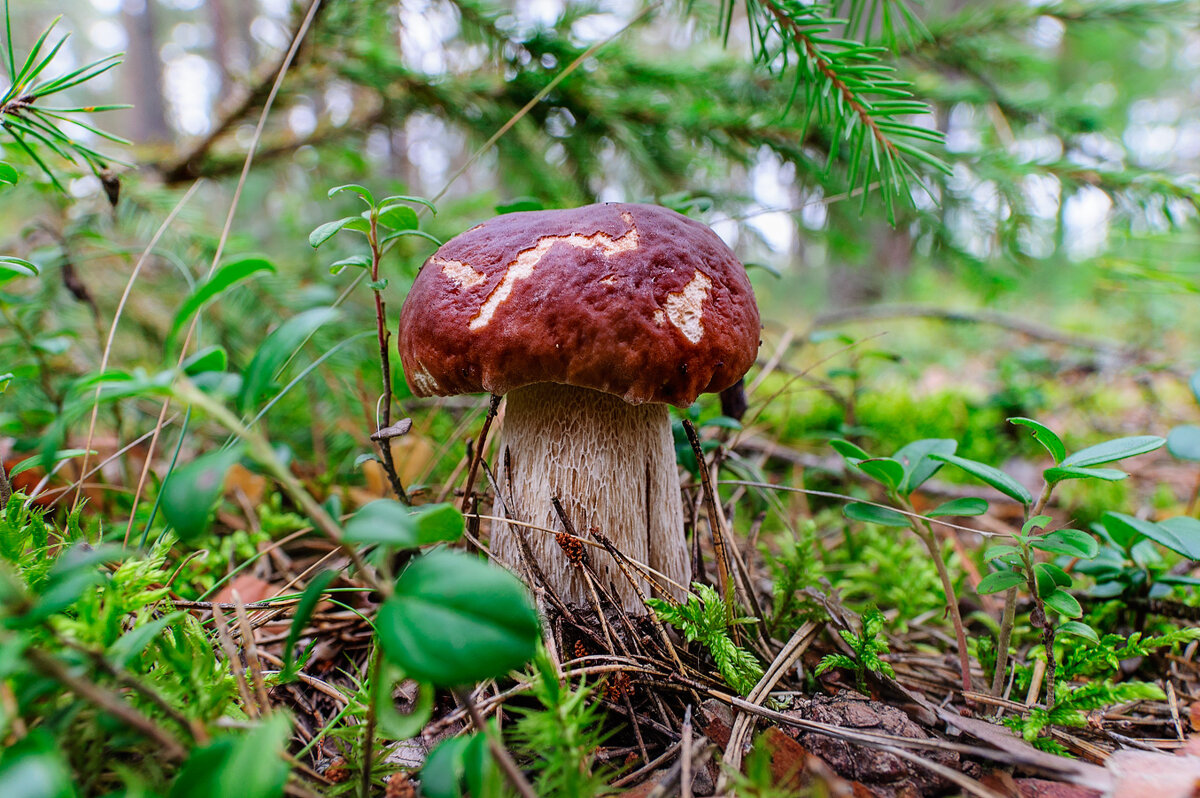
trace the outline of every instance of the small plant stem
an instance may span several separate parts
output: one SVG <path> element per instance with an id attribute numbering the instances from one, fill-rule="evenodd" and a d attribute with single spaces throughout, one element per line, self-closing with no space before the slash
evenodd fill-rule
<path id="1" fill-rule="evenodd" d="M 221 404 L 199 390 L 188 380 L 182 379 L 170 389 L 174 397 L 182 402 L 198 406 L 247 444 L 253 457 L 278 481 L 286 494 L 313 521 L 317 528 L 343 551 L 364 580 L 386 597 L 392 594 L 392 585 L 387 581 L 378 579 L 368 567 L 352 544 L 344 542 L 340 526 L 309 493 L 300 482 L 276 456 L 269 443 L 261 434 L 245 426 L 237 417 Z"/>
<path id="2" fill-rule="evenodd" d="M 992 695 L 999 697 L 1003 691 L 1008 661 L 1008 650 L 1015 621 L 1015 613 L 1017 594 L 1016 587 L 1006 590 L 1005 603 L 998 637 L 995 668 L 991 691 Z"/>
<path id="3" fill-rule="evenodd" d="M 104 653 L 86 647 L 68 638 L 55 634 L 54 638 L 57 643 L 85 655 L 94 666 L 114 679 L 122 686 L 133 690 L 152 703 L 199 743 L 206 744 L 209 740 L 207 733 L 199 722 L 194 722 L 181 713 L 160 694 L 148 685 L 141 682 L 127 671 L 106 659 Z"/>
<path id="4" fill-rule="evenodd" d="M 1036 603 L 1035 611 L 1031 615 L 1031 624 L 1036 628 L 1041 627 L 1043 643 L 1047 658 L 1045 682 L 1047 710 L 1055 704 L 1055 683 L 1056 663 L 1054 654 L 1055 630 L 1048 617 L 1043 599 L 1038 590 L 1034 568 L 1034 556 L 1030 546 L 1023 545 L 1022 561 L 1029 590 Z M 1028 518 L 1034 518 L 1042 514 L 1049 500 L 1054 485 L 1047 480 L 1037 501 L 1029 513 Z"/>
<path id="5" fill-rule="evenodd" d="M 183 760 L 187 751 L 176 738 L 126 702 L 118 695 L 110 692 L 86 679 L 76 676 L 55 657 L 36 648 L 28 648 L 24 655 L 37 671 L 52 678 L 85 699 L 157 743 L 165 757 L 174 760 Z"/>
<path id="6" fill-rule="evenodd" d="M 490 396 L 488 411 L 480 431 L 472 456 L 464 489 L 463 499 L 461 508 L 463 513 L 467 513 L 470 507 L 473 490 L 477 477 L 479 466 L 483 458 L 483 451 L 489 430 L 497 412 L 502 396 L 494 394 Z"/>
<path id="7" fill-rule="evenodd" d="M 1028 590 L 1035 601 L 1035 607 L 1029 616 L 1032 627 L 1041 629 L 1043 645 L 1047 656 L 1045 682 L 1046 698 L 1045 705 L 1048 710 L 1055 703 L 1055 679 L 1056 663 L 1054 654 L 1055 631 L 1046 613 L 1044 601 L 1038 590 L 1031 549 L 1027 545 L 1022 553 L 1022 562 Z"/>
<path id="8" fill-rule="evenodd" d="M 969 658 L 965 631 L 953 586 L 949 573 L 940 551 L 935 534 L 927 521 L 922 520 L 919 526 L 910 519 L 911 527 L 927 548 L 933 560 L 943 587 L 950 616 L 955 630 L 956 642 L 962 675 L 962 685 L 964 692 L 972 691 Z M 908 499 L 901 497 L 900 501 L 906 510 L 916 513 Z"/>
<path id="9" fill-rule="evenodd" d="M 1005 674 L 1008 662 L 1008 649 L 1015 622 L 1016 587 L 1006 591 L 1005 605 L 1001 621 L 998 640 L 996 666 L 991 691 L 993 695 L 999 696 L 1003 688 Z M 1042 514 L 1050 498 L 1053 487 L 1052 483 L 1045 482 L 1039 497 L 1027 514 L 1025 521 Z M 1025 578 L 1029 578 L 1028 572 Z"/>
<path id="10" fill-rule="evenodd" d="M 361 794 L 363 798 L 369 798 L 372 771 L 373 767 L 373 750 L 377 719 L 376 712 L 376 707 L 381 687 L 379 683 L 380 678 L 381 650 L 376 643 L 371 660 L 370 669 L 368 674 L 370 699 L 367 712 L 363 746 L 362 760 Z"/>
<path id="11" fill-rule="evenodd" d="M 510 783 L 523 798 L 538 798 L 536 793 L 507 750 L 500 741 L 494 738 L 471 694 L 469 689 L 454 690 L 461 703 L 466 707 L 476 729 L 484 736 L 493 755 Z"/>
<path id="12" fill-rule="evenodd" d="M 385 429 L 391 426 L 391 408 L 393 397 L 389 347 L 390 333 L 387 327 L 386 307 L 381 288 L 378 283 L 381 254 L 378 244 L 377 213 L 373 211 L 371 215 L 369 240 L 371 251 L 371 278 L 375 304 L 379 350 L 383 387 L 380 428 Z M 378 441 L 382 464 L 397 498 L 407 505 L 409 500 L 395 466 L 390 437 Z"/>
<path id="13" fill-rule="evenodd" d="M 17 316 L 10 314 L 7 308 L 0 306 L 0 312 L 9 326 L 21 340 L 26 351 L 30 353 L 36 362 L 38 377 L 43 393 L 61 413 L 63 405 L 63 397 L 54 387 L 50 376 L 53 372 L 41 349 L 36 345 L 35 336 L 21 321 Z"/>
<path id="14" fill-rule="evenodd" d="M 707 462 L 696 429 L 689 419 L 684 418 L 682 423 L 696 459 L 706 505 L 709 527 L 713 541 L 714 554 L 718 570 L 719 593 L 726 607 L 728 625 L 734 644 L 740 646 L 740 635 L 737 627 L 734 623 L 734 610 L 732 598 L 728 595 L 731 585 L 725 539 L 716 505 L 715 489 L 710 479 L 707 467 Z"/>

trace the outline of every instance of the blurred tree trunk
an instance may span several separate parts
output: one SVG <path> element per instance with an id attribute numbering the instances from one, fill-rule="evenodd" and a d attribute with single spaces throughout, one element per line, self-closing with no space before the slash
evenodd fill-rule
<path id="1" fill-rule="evenodd" d="M 172 130 L 168 124 L 163 89 L 162 64 L 157 47 L 153 0 L 124 0 L 121 13 L 128 40 L 126 68 L 121 71 L 131 80 L 133 109 L 129 112 L 133 115 L 135 128 L 130 138 L 139 143 L 162 143 L 172 139 Z"/>
<path id="2" fill-rule="evenodd" d="M 230 65 L 230 59 L 232 36 L 229 14 L 222 0 L 208 0 L 207 4 L 213 35 L 212 56 L 218 71 L 219 83 L 217 94 L 218 99 L 217 106 L 226 97 L 232 85 Z"/>

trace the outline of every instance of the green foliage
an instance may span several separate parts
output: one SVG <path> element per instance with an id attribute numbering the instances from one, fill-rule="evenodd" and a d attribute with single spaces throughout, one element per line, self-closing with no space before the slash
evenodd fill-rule
<path id="1" fill-rule="evenodd" d="M 206 746 L 195 749 L 182 767 L 169 794 L 169 798 L 203 798 L 207 796 L 236 794 L 248 798 L 272 798 L 282 795 L 290 768 L 283 758 L 291 724 L 285 716 L 276 714 L 247 731 L 223 736 Z"/>
<path id="2" fill-rule="evenodd" d="M 66 34 L 50 45 L 49 40 L 60 18 L 56 18 L 41 34 L 19 68 L 14 45 L 8 4 L 5 0 L 6 46 L 3 50 L 3 61 L 10 83 L 0 98 L 0 125 L 21 151 L 37 164 L 52 183 L 62 191 L 63 186 L 38 151 L 43 147 L 71 163 L 82 164 L 98 175 L 106 171 L 112 159 L 101 154 L 78 138 L 69 135 L 61 129 L 64 122 L 79 126 L 94 135 L 123 144 L 131 143 L 83 122 L 77 115 L 131 107 L 123 105 L 74 107 L 47 107 L 41 101 L 94 79 L 121 63 L 121 55 L 112 55 L 86 64 L 54 77 L 47 77 L 46 73 L 67 40 Z M 18 172 L 9 164 L 0 164 L 0 182 L 11 184 L 17 182 Z"/>
<path id="3" fill-rule="evenodd" d="M 894 216 L 894 199 L 910 197 L 909 179 L 921 180 L 915 163 L 948 173 L 950 169 L 931 149 L 942 144 L 943 135 L 932 126 L 913 125 L 912 118 L 928 115 L 931 109 L 914 97 L 914 87 L 886 62 L 889 49 L 852 40 L 854 26 L 832 16 L 834 7 L 783 0 L 747 0 L 747 17 L 758 63 L 783 71 L 789 68 L 795 71 L 793 93 L 802 94 L 806 128 L 812 119 L 824 126 L 830 145 L 830 163 L 844 152 L 849 187 L 865 189 L 877 180 L 890 218 Z M 733 1 L 722 2 L 726 33 L 732 15 Z M 840 36 L 834 28 L 844 28 Z"/>
<path id="4" fill-rule="evenodd" d="M 830 654 L 823 657 L 813 675 L 819 676 L 831 669 L 844 669 L 854 671 L 857 688 L 864 693 L 869 693 L 866 681 L 866 673 L 894 677 L 894 672 L 890 664 L 883 660 L 880 655 L 889 653 L 889 645 L 883 633 L 885 618 L 877 608 L 870 608 L 861 615 L 861 629 L 859 635 L 848 629 L 839 629 L 838 633 L 853 651 L 853 657 L 838 653 Z"/>
<path id="5" fill-rule="evenodd" d="M 844 544 L 826 553 L 830 581 L 848 603 L 855 607 L 876 604 L 897 610 L 896 627 L 898 631 L 907 630 L 907 620 L 929 614 L 944 606 L 946 601 L 937 570 L 925 547 L 913 537 L 896 534 L 888 529 L 872 525 L 868 525 L 847 534 Z M 962 575 L 960 563 L 949 542 L 941 549 L 956 588 L 961 584 Z"/>
<path id="6" fill-rule="evenodd" d="M 608 736 L 602 729 L 602 710 L 599 704 L 591 700 L 594 689 L 582 684 L 574 690 L 560 683 L 548 659 L 542 651 L 535 659 L 537 671 L 533 685 L 533 695 L 540 704 L 540 708 L 519 710 L 519 718 L 509 735 L 515 753 L 528 759 L 534 775 L 532 781 L 537 795 L 588 798 L 607 794 L 612 791 L 606 787 L 607 773 L 594 765 L 595 754 Z"/>
<path id="7" fill-rule="evenodd" d="M 1043 750 L 1065 756 L 1070 755 L 1057 741 L 1042 735 L 1049 726 L 1062 726 L 1080 728 L 1087 727 L 1086 712 L 1130 701 L 1153 700 L 1165 699 L 1165 693 L 1156 685 L 1137 682 L 1114 683 L 1105 681 L 1094 681 L 1064 691 L 1059 700 L 1049 709 L 1036 707 L 1019 716 L 1007 716 L 1004 720 L 1005 725 L 1017 732 L 1028 742 Z"/>
<path id="8" fill-rule="evenodd" d="M 699 641 L 709 652 L 725 682 L 740 695 L 747 695 L 764 673 L 761 665 L 752 653 L 736 645 L 730 637 L 729 607 L 714 588 L 700 583 L 694 583 L 685 603 L 673 605 L 661 599 L 650 599 L 646 602 L 659 618 L 681 631 L 689 642 Z M 758 622 L 754 617 L 739 617 L 732 620 L 733 626 Z"/>
<path id="9" fill-rule="evenodd" d="M 1200 639 L 1200 628 L 1190 627 L 1171 631 L 1161 635 L 1145 636 L 1140 632 L 1135 632 L 1126 638 L 1116 634 L 1105 634 L 1095 642 L 1069 639 L 1063 642 L 1066 648 L 1060 664 L 1061 672 L 1066 679 L 1110 679 L 1118 673 L 1121 662 L 1139 657 L 1147 657 L 1163 649 L 1169 649 Z"/>
<path id="10" fill-rule="evenodd" d="M 442 686 L 460 686 L 501 675 L 526 663 L 533 655 L 542 630 L 525 587 L 507 571 L 460 552 L 440 550 L 417 558 L 398 578 L 393 595 L 380 608 L 375 625 L 385 656 L 412 678 Z"/>
<path id="11" fill-rule="evenodd" d="M 760 547 L 768 569 L 772 576 L 772 613 L 766 624 L 767 634 L 773 634 L 778 630 L 786 630 L 795 628 L 806 619 L 823 612 L 816 602 L 799 594 L 805 589 L 819 586 L 824 572 L 824 566 L 820 554 L 816 523 L 810 520 L 801 525 L 798 539 L 786 534 L 777 537 L 778 553 L 773 553 L 765 544 Z"/>

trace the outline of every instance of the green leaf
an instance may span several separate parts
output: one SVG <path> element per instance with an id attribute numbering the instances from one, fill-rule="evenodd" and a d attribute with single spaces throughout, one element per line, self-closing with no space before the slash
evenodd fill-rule
<path id="1" fill-rule="evenodd" d="M 434 204 L 425 198 L 407 195 L 391 195 L 386 197 L 379 203 L 380 207 L 386 207 L 399 202 L 407 203 L 411 205 L 418 205 L 423 206 L 429 210 L 436 216 L 437 210 Z"/>
<path id="2" fill-rule="evenodd" d="M 977 590 L 978 595 L 986 595 L 1004 591 L 1022 584 L 1025 580 L 1020 574 L 1010 570 L 1001 570 L 989 574 L 981 580 Z"/>
<path id="3" fill-rule="evenodd" d="M 461 512 L 451 504 L 425 505 L 414 510 L 397 501 L 389 499 L 380 499 L 365 505 L 345 525 L 344 536 L 347 541 L 358 543 L 378 543 L 402 549 L 409 549 L 440 542 L 454 542 L 461 537 L 465 528 L 465 522 Z"/>
<path id="4" fill-rule="evenodd" d="M 19 179 L 19 172 L 9 164 L 5 162 L 0 162 L 0 182 L 10 185 L 15 185 Z"/>
<path id="5" fill-rule="evenodd" d="M 330 274 L 336 275 L 348 267 L 353 267 L 367 269 L 371 264 L 371 260 L 369 256 L 363 255 L 354 255 L 339 260 L 330 265 Z"/>
<path id="6" fill-rule="evenodd" d="M 169 626 L 180 620 L 186 614 L 182 611 L 176 611 L 161 617 L 146 621 L 136 626 L 132 630 L 118 638 L 109 648 L 107 652 L 110 661 L 119 668 L 128 668 L 131 664 L 153 640 Z"/>
<path id="7" fill-rule="evenodd" d="M 305 589 L 297 605 L 285 643 L 283 658 L 284 662 L 284 671 L 290 678 L 300 664 L 294 659 L 294 651 L 301 634 L 330 584 L 338 575 L 337 571 L 325 570 L 314 576 Z"/>
<path id="8" fill-rule="evenodd" d="M 1182 541 L 1171 527 L 1120 513 L 1109 511 L 1102 518 L 1106 529 L 1120 545 L 1128 550 L 1138 538 L 1147 538 L 1173 551 L 1196 560 L 1200 552 L 1190 538 Z M 1173 527 L 1186 529 L 1188 525 L 1175 521 Z"/>
<path id="9" fill-rule="evenodd" d="M 1005 544 L 1000 544 L 988 547 L 984 552 L 983 557 L 985 561 L 990 561 L 1001 557 L 1005 557 L 1019 552 L 1021 550 L 1017 546 Z"/>
<path id="10" fill-rule="evenodd" d="M 202 349 L 185 359 L 181 365 L 183 373 L 190 377 L 194 377 L 207 372 L 221 372 L 228 366 L 228 355 L 225 349 L 219 346 L 210 346 Z"/>
<path id="11" fill-rule="evenodd" d="M 1021 534 L 1024 536 L 1030 535 L 1033 531 L 1042 529 L 1054 519 L 1047 515 L 1038 515 L 1026 520 L 1022 526 Z"/>
<path id="12" fill-rule="evenodd" d="M 38 267 L 30 261 L 12 256 L 0 256 L 0 285 L 16 277 L 36 277 L 39 273 Z"/>
<path id="13" fill-rule="evenodd" d="M 331 188 L 327 193 L 327 198 L 332 198 L 337 194 L 342 192 L 349 191 L 354 193 L 361 197 L 369 206 L 374 206 L 375 202 L 372 193 L 363 186 L 355 184 L 345 184 Z"/>
<path id="14" fill-rule="evenodd" d="M 829 442 L 831 447 L 840 454 L 853 466 L 862 460 L 870 459 L 870 455 L 865 450 L 850 442 L 842 439 L 834 439 Z"/>
<path id="15" fill-rule="evenodd" d="M 78 457 L 86 454 L 90 456 L 98 454 L 96 450 L 89 450 L 74 448 L 54 451 L 48 461 L 43 457 L 30 457 L 13 466 L 9 473 L 9 477 L 14 477 L 26 471 L 39 466 L 45 466 Z"/>
<path id="16" fill-rule="evenodd" d="M 1009 423 L 1026 427 L 1030 429 L 1033 436 L 1048 452 L 1056 464 L 1061 463 L 1066 455 L 1065 447 L 1059 436 L 1048 427 L 1033 419 L 1022 417 L 1015 417 L 1007 419 Z"/>
<path id="17" fill-rule="evenodd" d="M 1035 580 L 1040 595 L 1045 595 L 1061 587 L 1069 587 L 1072 583 L 1071 577 L 1059 567 L 1049 563 L 1034 563 Z"/>
<path id="18" fill-rule="evenodd" d="M 208 281 L 199 286 L 185 301 L 177 313 L 167 338 L 165 349 L 169 352 L 174 350 L 175 338 L 185 322 L 205 304 L 239 282 L 257 273 L 265 271 L 274 272 L 275 266 L 264 258 L 257 256 L 246 256 L 233 261 L 219 268 Z"/>
<path id="19" fill-rule="evenodd" d="M 431 751 L 421 770 L 421 793 L 424 798 L 462 798 L 461 784 L 465 769 L 464 756 L 470 737 L 454 737 L 442 741 Z"/>
<path id="20" fill-rule="evenodd" d="M 1058 589 L 1045 596 L 1042 600 L 1046 606 L 1070 618 L 1077 618 L 1082 616 L 1082 609 L 1078 601 L 1070 594 L 1060 589 Z"/>
<path id="21" fill-rule="evenodd" d="M 355 216 L 351 216 L 328 222 L 319 226 L 312 231 L 309 236 L 309 243 L 312 248 L 317 248 L 327 241 L 352 222 L 360 221 L 360 217 Z"/>
<path id="22" fill-rule="evenodd" d="M 1123 480 L 1129 476 L 1126 472 L 1117 469 L 1105 468 L 1089 468 L 1070 466 L 1060 466 L 1047 469 L 1043 472 L 1044 479 L 1051 484 L 1070 479 L 1095 479 L 1112 482 Z"/>
<path id="23" fill-rule="evenodd" d="M 237 446 L 207 453 L 170 474 L 161 490 L 161 506 L 165 520 L 173 527 L 181 540 L 190 541 L 205 533 L 209 529 L 213 509 L 221 496 L 226 475 L 230 468 L 242 457 L 242 446 Z"/>
<path id="24" fill-rule="evenodd" d="M 1173 535 L 1180 542 L 1180 548 L 1174 550 L 1186 556 L 1190 559 L 1200 561 L 1200 521 L 1190 516 L 1178 516 L 1158 522 L 1158 526 L 1166 530 Z"/>
<path id="25" fill-rule="evenodd" d="M 416 212 L 412 208 L 401 205 L 392 205 L 381 210 L 377 218 L 377 223 L 392 230 L 409 230 L 418 228 L 419 222 Z"/>
<path id="26" fill-rule="evenodd" d="M 502 215 L 515 212 L 536 211 L 545 209 L 542 201 L 534 197 L 523 196 L 515 198 L 511 201 L 494 206 L 495 214 Z"/>
<path id="27" fill-rule="evenodd" d="M 928 517 L 960 516 L 965 517 L 984 515 L 988 509 L 988 502 L 982 498 L 974 497 L 964 497 L 945 502 L 927 513 Z"/>
<path id="28" fill-rule="evenodd" d="M 1119 460 L 1143 454 L 1156 450 L 1165 444 L 1165 439 L 1157 436 L 1132 436 L 1108 441 L 1077 452 L 1064 459 L 1061 465 L 1068 466 L 1089 467 Z"/>
<path id="29" fill-rule="evenodd" d="M 1033 498 L 1027 489 L 1007 474 L 989 465 L 957 456 L 932 454 L 931 459 L 940 460 L 955 465 L 1007 496 L 1016 500 L 1025 505 L 1032 504 Z"/>
<path id="30" fill-rule="evenodd" d="M 375 627 L 386 657 L 415 679 L 439 686 L 465 685 L 501 675 L 524 664 L 534 655 L 540 635 L 540 622 L 524 587 L 511 573 L 458 551 L 438 550 L 415 559 L 397 580 L 395 593 L 380 607 Z"/>
<path id="31" fill-rule="evenodd" d="M 1086 559 L 1093 559 L 1099 553 L 1099 545 L 1093 537 L 1084 531 L 1072 529 L 1062 529 L 1051 532 L 1044 536 L 1033 539 L 1031 543 L 1034 549 Z"/>
<path id="32" fill-rule="evenodd" d="M 899 462 L 890 458 L 881 457 L 861 461 L 856 465 L 861 471 L 891 490 L 897 489 L 905 476 L 905 469 Z"/>
<path id="33" fill-rule="evenodd" d="M 1056 633 L 1078 636 L 1098 645 L 1100 641 L 1097 631 L 1087 624 L 1077 621 L 1068 621 L 1059 625 L 1056 629 Z"/>
<path id="34" fill-rule="evenodd" d="M 52 737 L 43 729 L 34 729 L 29 735 L 10 744 L 6 743 L 0 763 L 0 794 L 7 798 L 72 798 L 78 794 L 70 767 Z"/>
<path id="35" fill-rule="evenodd" d="M 211 798 L 215 796 L 237 796 L 241 798 L 277 798 L 282 795 L 290 767 L 284 759 L 290 727 L 287 717 L 281 713 L 275 713 L 247 732 L 222 737 L 202 748 L 194 749 L 181 768 L 169 793 L 170 798 Z"/>
<path id="36" fill-rule="evenodd" d="M 946 455 L 954 454 L 958 445 L 957 441 L 950 439 L 924 439 L 909 443 L 894 454 L 893 458 L 904 466 L 904 475 L 898 487 L 899 493 L 909 495 L 935 474 L 942 467 L 942 463 L 929 459 L 929 455 L 934 453 Z"/>
<path id="37" fill-rule="evenodd" d="M 847 504 L 843 508 L 844 516 L 852 520 L 888 527 L 910 527 L 910 522 L 908 517 L 892 509 L 857 502 Z"/>
<path id="38" fill-rule="evenodd" d="M 1174 428 L 1169 432 L 1166 443 L 1169 452 L 1178 459 L 1190 461 L 1200 461 L 1200 426 L 1192 425 L 1182 425 Z"/>
<path id="39" fill-rule="evenodd" d="M 242 387 L 239 399 L 239 405 L 244 413 L 270 392 L 277 372 L 317 329 L 341 315 L 337 308 L 323 307 L 302 312 L 288 319 L 262 341 L 252 360 L 243 373 Z"/>
<path id="40" fill-rule="evenodd" d="M 404 678 L 403 672 L 387 660 L 382 660 L 376 678 L 379 682 L 374 689 L 377 724 L 383 735 L 394 740 L 403 740 L 418 736 L 432 715 L 434 692 L 433 686 L 423 683 L 418 684 L 417 696 L 410 712 L 404 715 L 398 711 L 393 700 L 393 688 L 396 683 Z"/>
<path id="41" fill-rule="evenodd" d="M 384 237 L 380 243 L 380 248 L 385 248 L 392 242 L 398 239 L 406 237 L 419 237 L 427 240 L 440 247 L 443 242 L 436 237 L 424 231 L 417 229 L 406 229 L 391 233 Z"/>
<path id="42" fill-rule="evenodd" d="M 100 564 L 117 558 L 121 551 L 108 546 L 102 546 L 90 549 L 82 544 L 76 544 L 56 559 L 40 589 L 38 600 L 34 608 L 7 621 L 7 625 L 13 628 L 30 628 L 73 605 L 85 591 L 104 580 L 100 570 Z"/>
<path id="43" fill-rule="evenodd" d="M 477 732 L 471 738 L 464 752 L 464 769 L 468 794 L 473 798 L 504 798 L 503 777 L 494 762 L 485 735 Z M 492 734 L 497 734 L 495 721 L 492 719 L 486 722 Z"/>

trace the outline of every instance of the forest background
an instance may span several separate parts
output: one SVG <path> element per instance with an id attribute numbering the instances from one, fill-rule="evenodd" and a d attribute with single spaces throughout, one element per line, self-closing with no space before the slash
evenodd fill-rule
<path id="1" fill-rule="evenodd" d="M 455 497 L 488 399 L 414 400 L 395 362 L 380 364 L 376 312 L 392 332 L 408 286 L 436 244 L 497 213 L 609 201 L 658 202 L 710 224 L 748 266 L 765 322 L 759 365 L 748 377 L 745 428 L 726 419 L 715 396 L 678 415 L 756 465 L 735 474 L 878 499 L 839 440 L 887 453 L 917 439 L 954 439 L 959 456 L 1000 468 L 1036 496 L 1046 451 L 1010 418 L 1037 418 L 1075 450 L 1109 439 L 1170 438 L 1170 446 L 1123 450 L 1132 476 L 1064 480 L 1055 492 L 1054 523 L 1091 530 L 1135 576 L 1104 595 L 1105 575 L 1085 577 L 1059 619 L 1088 641 L 1139 627 L 1086 598 L 1166 599 L 1193 610 L 1200 538 L 1190 526 L 1157 533 L 1156 521 L 1194 514 L 1200 453 L 1199 313 L 1200 7 L 1193 2 L 964 3 L 852 0 L 833 8 L 776 0 L 735 3 L 367 0 L 296 4 L 280 0 L 42 0 L 10 3 L 6 53 L 31 93 L 9 90 L 0 113 L 0 453 L 17 494 L 34 494 L 57 534 L 154 548 L 146 566 L 172 575 L 173 601 L 256 601 L 312 583 L 273 545 L 316 519 L 301 495 L 335 518 L 410 489 L 419 503 Z M 951 641 L 944 589 L 919 542 L 882 539 L 895 517 L 843 513 L 841 502 L 757 496 L 730 524 L 775 588 L 831 590 L 857 611 L 877 605 L 897 636 L 928 623 Z M 5 553 L 33 601 L 21 639 L 33 658 L 0 663 L 11 693 L 42 650 L 66 657 L 88 633 L 36 625 L 63 612 L 82 625 L 79 606 L 46 604 L 44 577 L 58 550 L 31 565 L 24 536 L 38 537 L 23 498 L 6 511 L 14 542 Z M 80 715 L 48 721 L 43 692 L 6 707 L 6 735 L 41 723 L 59 742 L 30 744 L 27 758 L 53 775 L 82 770 L 88 756 L 65 741 Z M 940 472 L 950 491 L 1002 500 L 987 530 L 1020 530 L 1034 504 L 996 476 L 965 468 Z M 955 588 L 999 619 L 979 581 L 999 555 L 974 537 L 947 555 Z M 131 783 L 165 791 L 176 771 L 102 765 L 78 786 L 89 795 Z M 385 243 L 354 238 L 361 189 L 330 191 L 346 184 L 416 200 L 376 204 L 376 220 L 401 234 Z M 969 651 L 986 682 L 996 661 L 991 627 L 976 620 Z M 93 644 L 114 645 L 141 595 L 130 588 Z M 1104 525 L 1112 513 L 1141 522 L 1156 561 Z M 219 473 L 224 487 L 166 490 L 169 473 L 197 462 L 188 479 Z M 255 717 L 244 694 L 197 710 L 204 725 L 230 714 Z M 341 755 L 364 785 L 391 774 L 351 747 Z M 1038 623 L 1018 629 L 1013 655 L 1033 670 Z M 406 417 L 414 426 L 381 455 L 370 433 Z M 244 462 L 206 460 L 233 432 L 251 448 Z M 358 687 L 387 681 L 355 638 Z M 349 740 L 376 724 L 370 696 L 341 732 Z M 174 386 L 183 362 L 204 395 L 181 396 Z M 770 623 L 799 626 L 799 609 L 775 604 Z M 1171 635 L 1178 617 L 1152 614 L 1148 629 Z M 222 415 L 212 396 L 235 398 L 238 416 Z M 718 497 L 735 504 L 746 492 L 725 485 Z M 88 675 L 101 685 L 117 677 L 98 665 Z M 52 681 L 86 699 L 87 689 L 61 677 Z M 396 402 L 379 402 L 384 381 Z"/>

